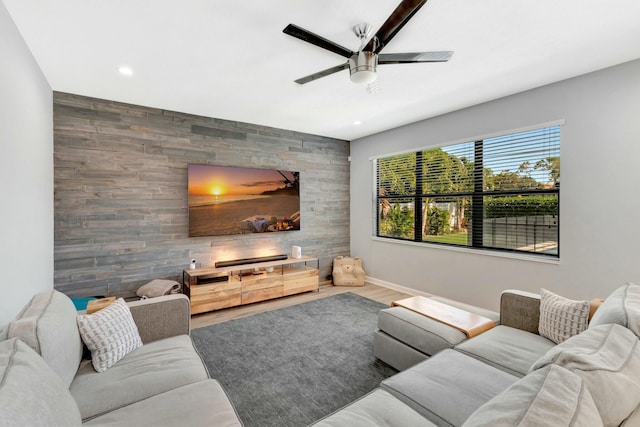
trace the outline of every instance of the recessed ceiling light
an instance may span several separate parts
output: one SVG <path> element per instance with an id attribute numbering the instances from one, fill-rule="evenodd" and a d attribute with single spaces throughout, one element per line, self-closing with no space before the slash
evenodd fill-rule
<path id="1" fill-rule="evenodd" d="M 357 120 L 353 122 L 354 127 L 355 126 L 358 126 L 362 124 L 363 123 L 359 120 Z"/>
<path id="2" fill-rule="evenodd" d="M 118 70 L 122 75 L 129 76 L 133 75 L 133 71 L 130 67 L 126 66 L 120 66 L 118 69 Z"/>

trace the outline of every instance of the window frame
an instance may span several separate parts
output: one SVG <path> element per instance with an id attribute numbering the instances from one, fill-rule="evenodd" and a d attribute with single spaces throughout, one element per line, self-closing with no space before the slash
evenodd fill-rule
<path id="1" fill-rule="evenodd" d="M 379 195 L 378 170 L 378 160 L 405 154 L 415 153 L 418 160 L 424 150 L 446 147 L 465 143 L 482 144 L 484 140 L 502 137 L 549 128 L 558 127 L 559 143 L 558 154 L 561 158 L 564 119 L 521 128 L 469 138 L 392 153 L 371 157 L 373 185 L 372 209 L 373 224 L 372 239 L 381 241 L 399 243 L 490 255 L 504 257 L 555 263 L 559 262 L 560 256 L 560 190 L 559 181 L 557 187 L 546 189 L 486 190 L 482 188 L 485 181 L 476 179 L 478 172 L 482 178 L 482 167 L 483 159 L 478 163 L 478 150 L 474 147 L 474 177 L 473 182 L 474 190 L 453 193 L 419 193 L 417 189 L 422 189 L 421 179 L 417 178 L 423 166 L 416 166 L 416 192 L 408 195 L 391 195 L 383 196 Z M 490 196 L 525 195 L 546 194 L 557 195 L 558 210 L 556 219 L 557 225 L 557 253 L 547 253 L 519 250 L 514 248 L 485 246 L 482 237 L 482 227 L 477 226 L 478 222 L 474 220 L 468 230 L 468 234 L 472 236 L 470 245 L 428 241 L 423 240 L 422 229 L 422 208 L 416 209 L 417 205 L 421 207 L 424 200 L 441 197 L 466 197 L 483 199 Z M 413 199 L 414 207 L 414 224 L 413 239 L 380 235 L 380 215 L 379 208 L 381 199 Z M 471 218 L 480 217 L 484 222 L 484 200 L 483 203 L 471 203 Z"/>

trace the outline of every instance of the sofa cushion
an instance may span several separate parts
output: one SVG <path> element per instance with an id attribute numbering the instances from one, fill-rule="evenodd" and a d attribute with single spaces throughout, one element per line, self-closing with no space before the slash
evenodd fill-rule
<path id="1" fill-rule="evenodd" d="M 474 412 L 462 427 L 492 427 L 545 426 L 550 425 L 580 427 L 593 427 L 602 426 L 601 419 L 592 397 L 582 379 L 578 376 L 565 369 L 555 365 L 550 365 L 524 377 Z"/>
<path id="2" fill-rule="evenodd" d="M 104 372 L 130 352 L 142 346 L 142 342 L 129 308 L 123 299 L 119 298 L 106 307 L 93 314 L 77 316 L 78 327 L 83 341 L 91 352 L 93 367 L 98 372 Z"/>
<path id="3" fill-rule="evenodd" d="M 378 315 L 378 328 L 390 336 L 427 355 L 433 355 L 446 348 L 450 348 L 466 339 L 466 335 L 461 331 L 438 321 L 404 308 L 400 307 L 391 307 L 393 308 L 382 309 Z"/>
<path id="4" fill-rule="evenodd" d="M 621 427 L 636 427 L 640 426 L 640 406 L 638 406 L 631 414 L 620 426 Z"/>
<path id="5" fill-rule="evenodd" d="M 354 427 L 436 427 L 436 425 L 429 421 L 405 404 L 387 392 L 381 389 L 377 389 L 355 401 L 345 407 L 311 425 L 317 427 L 341 427 L 345 426 Z"/>
<path id="6" fill-rule="evenodd" d="M 594 400 L 605 426 L 617 426 L 628 417 L 640 403 L 640 342 L 633 332 L 617 324 L 607 324 L 591 328 L 584 332 L 569 339 L 550 350 L 532 366 L 531 371 L 553 364 L 566 368 L 583 378 Z"/>
<path id="7" fill-rule="evenodd" d="M 71 385 L 70 390 L 78 405 L 84 420 L 145 399 L 157 394 L 209 378 L 206 370 L 200 358 L 193 347 L 190 337 L 186 335 L 177 336 L 152 342 L 130 353 L 105 372 L 99 373 L 94 370 L 90 361 L 83 361 L 77 375 Z"/>
<path id="8" fill-rule="evenodd" d="M 518 380 L 516 376 L 509 374 L 456 351 L 447 348 L 431 358 L 385 380 L 381 383 L 381 387 L 434 423 L 440 426 L 459 426 L 477 409 Z"/>
<path id="9" fill-rule="evenodd" d="M 539 334 L 558 344 L 573 336 L 587 329 L 590 309 L 590 305 L 588 301 L 579 301 L 573 300 L 563 297 L 545 289 L 541 289 L 541 293 L 539 329 Z"/>
<path id="10" fill-rule="evenodd" d="M 482 361 L 504 371 L 520 377 L 526 375 L 531 365 L 555 345 L 552 341 L 535 334 L 506 326 L 499 325 L 492 329 L 462 343 L 455 347 L 456 350 Z"/>
<path id="11" fill-rule="evenodd" d="M 242 426 L 233 407 L 226 394 L 218 382 L 214 380 L 206 380 L 173 389 L 111 412 L 88 421 L 85 425 L 90 426 L 120 426 L 124 427 L 133 426 L 141 427 L 176 426 L 219 426 L 223 427 Z"/>
<path id="12" fill-rule="evenodd" d="M 67 386 L 39 355 L 20 339 L 14 338 L 0 342 L 0 424 L 4 426 L 77 426 L 81 425 L 81 419 L 76 403 L 69 392 Z"/>
<path id="13" fill-rule="evenodd" d="M 77 313 L 73 304 L 67 296 L 54 290 L 36 294 L 27 305 L 9 325 L 8 332 L 8 338 L 16 337 L 21 339 L 37 352 L 60 378 L 67 387 L 71 384 L 82 357 L 83 348 L 76 322 Z"/>
<path id="14" fill-rule="evenodd" d="M 610 294 L 600 306 L 593 316 L 588 327 L 595 327 L 604 324 L 616 323 L 625 327 L 633 331 L 636 335 L 640 337 L 640 285 L 636 285 L 632 283 L 628 283 L 620 287 Z"/>

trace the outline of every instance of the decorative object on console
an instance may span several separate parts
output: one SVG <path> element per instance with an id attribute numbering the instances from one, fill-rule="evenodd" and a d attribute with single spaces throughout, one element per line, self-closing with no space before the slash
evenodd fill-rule
<path id="1" fill-rule="evenodd" d="M 353 258 L 349 257 L 339 256 L 333 260 L 333 284 L 337 286 L 363 286 L 364 282 L 365 272 L 362 267 L 362 263 L 359 257 Z"/>
<path id="2" fill-rule="evenodd" d="M 188 164 L 188 185 L 189 237 L 224 235 L 300 230 L 300 221 L 299 172 L 280 170 L 276 170 L 196 164 Z"/>
<path id="3" fill-rule="evenodd" d="M 301 258 L 302 254 L 302 248 L 299 246 L 294 245 L 293 247 L 292 245 L 292 255 L 291 253 L 292 258 Z"/>

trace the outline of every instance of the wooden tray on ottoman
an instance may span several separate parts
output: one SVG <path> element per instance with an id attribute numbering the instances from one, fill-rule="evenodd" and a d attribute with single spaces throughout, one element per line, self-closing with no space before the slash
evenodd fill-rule
<path id="1" fill-rule="evenodd" d="M 443 303 L 433 299 L 420 296 L 416 296 L 401 300 L 392 302 L 390 306 L 399 306 L 415 312 L 450 326 L 463 332 L 470 338 L 495 327 L 495 322 L 487 318 Z"/>

